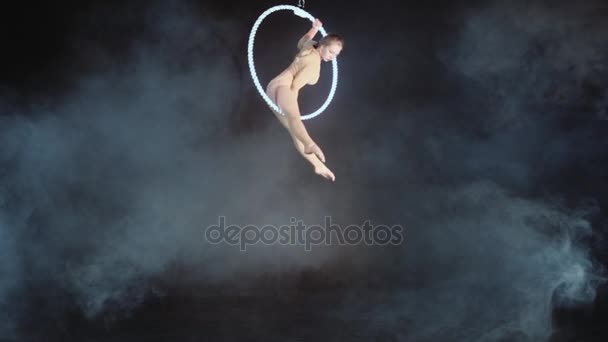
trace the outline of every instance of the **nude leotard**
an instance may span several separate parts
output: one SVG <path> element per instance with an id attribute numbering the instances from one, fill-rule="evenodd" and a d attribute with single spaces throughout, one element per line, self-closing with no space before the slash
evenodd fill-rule
<path id="1" fill-rule="evenodd" d="M 267 87 L 267 94 L 274 94 L 277 88 L 281 86 L 287 86 L 296 93 L 296 100 L 300 89 L 307 84 L 314 85 L 319 81 L 321 58 L 319 53 L 314 47 L 316 42 L 312 40 L 304 40 L 304 36 L 298 43 L 299 52 L 292 63 L 286 69 L 273 79 L 269 83 Z"/>

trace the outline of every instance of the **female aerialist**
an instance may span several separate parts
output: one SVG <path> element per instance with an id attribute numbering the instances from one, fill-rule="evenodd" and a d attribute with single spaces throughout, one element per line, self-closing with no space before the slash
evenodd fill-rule
<path id="1" fill-rule="evenodd" d="M 336 58 L 340 53 L 343 47 L 344 41 L 341 36 L 334 34 L 329 34 L 316 43 L 313 39 L 322 25 L 320 20 L 316 19 L 311 28 L 298 42 L 297 47 L 299 51 L 290 66 L 269 82 L 266 92 L 270 99 L 280 108 L 284 115 L 273 110 L 278 119 L 291 135 L 296 148 L 304 158 L 313 165 L 315 173 L 334 182 L 335 178 L 333 173 L 325 164 L 325 158 L 322 151 L 309 135 L 302 121 L 298 103 L 299 90 L 307 84 L 315 85 L 319 78 L 321 61 L 329 62 Z"/>

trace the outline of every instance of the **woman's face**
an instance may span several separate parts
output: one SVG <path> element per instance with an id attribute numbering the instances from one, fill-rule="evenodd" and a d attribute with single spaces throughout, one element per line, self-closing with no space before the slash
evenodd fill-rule
<path id="1" fill-rule="evenodd" d="M 342 44 L 338 43 L 333 43 L 326 45 L 322 45 L 319 50 L 320 55 L 322 60 L 326 62 L 328 62 L 334 60 L 340 53 L 342 49 Z"/>

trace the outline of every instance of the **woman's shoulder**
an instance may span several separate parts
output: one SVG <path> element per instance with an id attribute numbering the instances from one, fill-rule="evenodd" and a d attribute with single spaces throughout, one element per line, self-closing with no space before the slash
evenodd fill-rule
<path id="1" fill-rule="evenodd" d="M 304 48 L 313 48 L 317 46 L 318 42 L 314 40 L 310 39 L 312 40 L 308 40 L 304 45 Z"/>
<path id="2" fill-rule="evenodd" d="M 312 40 L 308 40 L 310 41 L 305 42 L 302 47 L 297 54 L 297 57 L 302 57 L 309 56 L 313 51 L 316 47 L 317 45 L 316 41 Z"/>
<path id="3" fill-rule="evenodd" d="M 309 50 L 316 47 L 317 46 L 317 42 L 314 40 L 308 40 L 302 44 L 300 49 L 298 50 L 301 52 Z"/>
<path id="4" fill-rule="evenodd" d="M 299 50 L 300 50 L 308 48 L 308 45 L 313 44 L 317 45 L 316 44 L 316 40 L 315 42 L 312 38 L 311 40 L 308 35 L 305 35 L 301 37 L 297 44 L 298 51 Z"/>

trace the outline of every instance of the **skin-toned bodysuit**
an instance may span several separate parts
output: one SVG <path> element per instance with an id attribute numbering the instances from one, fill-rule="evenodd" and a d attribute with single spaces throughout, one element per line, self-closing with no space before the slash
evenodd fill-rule
<path id="1" fill-rule="evenodd" d="M 316 43 L 314 40 L 304 41 L 304 36 L 298 43 L 299 53 L 289 67 L 273 79 L 268 85 L 266 91 L 271 100 L 280 107 L 282 111 L 294 109 L 291 105 L 297 106 L 297 101 L 299 90 L 307 84 L 312 85 L 318 83 L 320 72 L 321 58 L 318 52 L 314 47 Z M 286 107 L 284 102 L 282 107 L 277 104 L 277 98 L 276 89 L 281 86 L 288 86 L 296 95 L 289 102 L 296 101 Z"/>
<path id="2" fill-rule="evenodd" d="M 276 117 L 288 131 L 298 152 L 313 165 L 316 173 L 334 182 L 335 177 L 325 164 L 325 159 L 322 151 L 309 135 L 301 120 L 298 102 L 299 90 L 306 85 L 315 85 L 319 79 L 322 57 L 321 46 L 317 47 L 317 43 L 312 38 L 316 33 L 318 28 L 313 25 L 312 29 L 298 41 L 297 47 L 299 51 L 292 63 L 282 72 L 268 83 L 266 92 L 269 97 L 280 109 L 283 114 L 273 110 Z"/>

